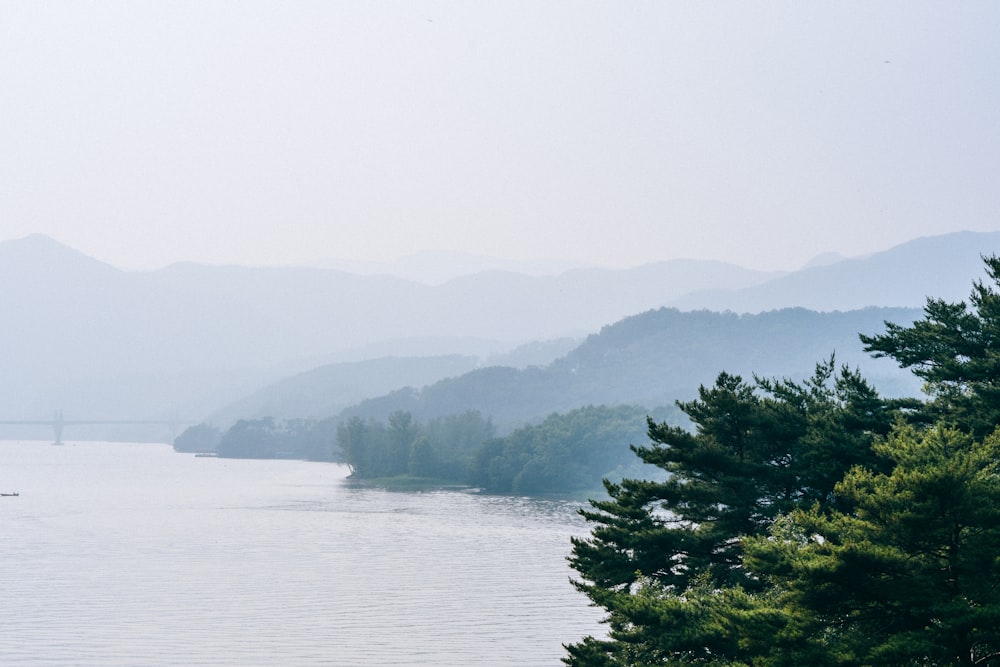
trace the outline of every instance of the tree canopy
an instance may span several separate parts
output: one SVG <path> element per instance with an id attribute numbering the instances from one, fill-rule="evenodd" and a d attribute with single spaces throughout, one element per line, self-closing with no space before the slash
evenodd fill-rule
<path id="1" fill-rule="evenodd" d="M 647 410 L 638 406 L 589 406 L 564 413 L 554 413 L 538 424 L 525 426 L 504 437 L 490 440 L 477 450 L 470 471 L 469 484 L 493 493 L 510 493 L 522 495 L 592 491 L 599 487 L 602 477 L 620 479 L 629 473 L 636 474 L 640 468 L 627 445 L 641 440 L 644 434 L 643 424 Z"/>
<path id="2" fill-rule="evenodd" d="M 588 492 L 599 486 L 602 477 L 620 478 L 641 469 L 627 443 L 643 438 L 644 407 L 627 406 L 588 406 L 562 414 L 554 413 L 538 424 L 524 426 L 505 436 L 497 437 L 492 421 L 473 411 L 433 419 L 426 423 L 419 422 L 407 411 L 397 411 L 389 415 L 387 422 L 353 417 L 338 426 L 337 442 L 344 459 L 357 478 L 380 478 L 406 475 L 470 485 L 492 493 L 511 493 L 525 495 Z"/>
<path id="3" fill-rule="evenodd" d="M 633 449 L 640 459 L 664 470 L 666 480 L 631 479 L 606 483 L 609 499 L 595 500 L 582 513 L 593 525 L 589 536 L 574 539 L 570 562 L 582 578 L 574 584 L 607 612 L 608 635 L 567 646 L 566 664 L 575 666 L 694 665 L 764 667 L 794 665 L 1000 665 L 1000 433 L 1000 293 L 1000 259 L 985 258 L 993 286 L 975 282 L 969 306 L 928 299 L 924 319 L 906 327 L 887 323 L 884 335 L 861 336 L 868 352 L 892 358 L 927 382 L 924 399 L 886 400 L 857 372 L 824 361 L 804 383 L 720 374 L 713 386 L 700 388 L 697 400 L 678 404 L 694 425 L 694 431 L 648 421 L 649 445 Z"/>
<path id="4" fill-rule="evenodd" d="M 975 282 L 968 301 L 954 303 L 928 297 L 923 318 L 908 327 L 886 321 L 886 332 L 880 335 L 860 335 L 866 350 L 877 357 L 890 357 L 926 382 L 926 390 L 932 399 L 924 406 L 929 419 L 945 419 L 979 435 L 989 434 L 1000 421 L 1000 293 L 996 288 L 1000 283 L 1000 256 L 984 257 L 987 275 L 993 283 Z"/>
<path id="5" fill-rule="evenodd" d="M 742 537 L 766 534 L 775 518 L 804 502 L 832 503 L 835 483 L 852 465 L 873 462 L 871 444 L 877 434 L 890 432 L 892 413 L 860 376 L 845 367 L 836 372 L 833 359 L 817 365 L 814 375 L 804 383 L 757 379 L 751 382 L 722 372 L 712 387 L 700 387 L 698 400 L 678 404 L 695 425 L 695 432 L 649 421 L 649 445 L 634 450 L 643 461 L 660 467 L 669 475 L 662 481 L 627 479 L 618 484 L 606 482 L 609 499 L 591 501 L 592 509 L 582 512 L 595 525 L 589 537 L 573 539 L 572 566 L 586 578 L 575 584 L 597 604 L 608 610 L 612 641 L 569 647 L 572 665 L 611 664 L 633 665 L 648 650 L 664 659 L 696 661 L 706 645 L 729 642 L 732 634 L 725 626 L 696 630 L 692 623 L 693 607 L 682 602 L 691 589 L 727 587 L 754 592 L 762 583 L 743 568 Z M 678 636 L 695 631 L 699 639 L 679 641 L 672 650 L 644 646 L 644 639 Z M 596 651 L 605 659 L 621 654 L 617 662 L 594 662 L 583 657 Z"/>
<path id="6" fill-rule="evenodd" d="M 423 425 L 407 411 L 396 411 L 390 414 L 386 422 L 352 417 L 338 426 L 336 439 L 342 456 L 351 469 L 353 475 L 359 478 L 376 478 L 406 475 L 464 483 L 475 449 L 496 435 L 493 422 L 475 410 L 434 419 Z"/>
<path id="7" fill-rule="evenodd" d="M 786 617 L 809 623 L 812 637 L 822 637 L 828 663 L 840 665 L 996 664 L 1000 658 L 1000 516 L 1000 437 L 994 435 L 981 442 L 954 428 L 937 425 L 923 431 L 904 425 L 874 446 L 876 453 L 893 466 L 887 474 L 860 467 L 851 469 L 835 490 L 852 509 L 848 512 L 813 507 L 797 509 L 773 525 L 768 537 L 745 538 L 748 569 L 760 575 L 780 593 L 778 597 Z"/>

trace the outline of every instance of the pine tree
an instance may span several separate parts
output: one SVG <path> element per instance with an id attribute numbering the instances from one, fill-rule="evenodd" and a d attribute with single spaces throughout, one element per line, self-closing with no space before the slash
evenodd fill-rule
<path id="1" fill-rule="evenodd" d="M 992 283 L 975 282 L 968 302 L 951 303 L 940 299 L 928 298 L 924 309 L 925 317 L 907 327 L 887 322 L 885 334 L 871 336 L 860 335 L 866 350 L 877 357 L 890 357 L 926 381 L 926 389 L 932 399 L 925 407 L 925 419 L 932 422 L 943 419 L 979 436 L 989 435 L 1000 422 L 1000 291 L 1000 256 L 984 257 L 985 269 Z"/>
<path id="2" fill-rule="evenodd" d="M 883 401 L 858 374 L 844 370 L 831 382 L 833 366 L 821 364 L 809 382 L 755 380 L 753 385 L 723 373 L 712 388 L 700 388 L 699 400 L 679 405 L 697 427 L 694 433 L 650 422 L 650 446 L 634 449 L 644 461 L 660 466 L 670 475 L 665 483 L 631 480 L 606 485 L 610 499 L 596 502 L 582 514 L 594 524 L 590 537 L 575 540 L 571 562 L 583 578 L 575 585 L 608 612 L 609 636 L 568 646 L 567 665 L 598 667 L 693 664 L 732 667 L 842 667 L 857 665 L 1000 667 L 1000 291 L 1000 258 L 984 258 L 992 285 L 976 282 L 968 304 L 928 299 L 924 319 L 906 327 L 886 322 L 886 334 L 861 337 L 869 353 L 894 359 L 925 380 L 929 400 Z"/>
<path id="3" fill-rule="evenodd" d="M 700 387 L 698 400 L 677 404 L 696 426 L 695 432 L 649 421 L 650 445 L 633 449 L 644 462 L 656 465 L 668 473 L 667 481 L 624 480 L 619 484 L 605 483 L 609 499 L 591 501 L 592 508 L 581 513 L 594 524 L 590 537 L 573 539 L 572 565 L 584 578 L 574 584 L 609 613 L 610 640 L 589 639 L 568 648 L 567 665 L 736 664 L 747 656 L 731 626 L 716 612 L 743 604 L 747 615 L 760 619 L 749 597 L 761 590 L 761 581 L 743 568 L 742 537 L 766 534 L 775 518 L 805 503 L 832 501 L 834 485 L 852 465 L 871 462 L 873 437 L 891 429 L 891 410 L 859 375 L 844 368 L 834 377 L 834 360 L 817 365 L 814 375 L 805 382 L 755 380 L 753 384 L 723 372 L 712 387 Z M 725 589 L 720 597 L 709 592 Z"/>
<path id="4" fill-rule="evenodd" d="M 814 637 L 822 637 L 824 659 L 811 664 L 862 665 L 1000 665 L 1000 434 L 981 441 L 952 428 L 938 425 L 922 432 L 905 425 L 875 447 L 876 454 L 892 464 L 891 472 L 879 473 L 859 466 L 848 473 L 835 491 L 853 508 L 848 512 L 813 507 L 794 511 L 773 527 L 769 537 L 748 538 L 746 566 L 766 579 L 775 591 L 780 591 L 787 617 L 808 620 Z M 786 660 L 794 656 L 799 647 L 784 644 L 782 654 Z M 777 652 L 767 664 L 779 664 Z"/>

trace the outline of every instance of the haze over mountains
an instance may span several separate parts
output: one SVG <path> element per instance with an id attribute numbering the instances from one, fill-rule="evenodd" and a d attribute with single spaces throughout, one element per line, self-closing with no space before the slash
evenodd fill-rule
<path id="1" fill-rule="evenodd" d="M 831 261 L 822 258 L 799 271 L 761 283 L 740 288 L 695 290 L 670 301 L 670 305 L 683 309 L 731 310 L 750 313 L 796 306 L 822 311 L 858 309 L 873 305 L 895 306 L 922 306 L 926 295 L 955 301 L 967 298 L 972 280 L 986 277 L 979 255 L 995 253 L 1000 246 L 1000 233 L 960 232 L 944 236 L 920 238 L 869 256 Z"/>
<path id="2" fill-rule="evenodd" d="M 180 264 L 151 272 L 125 272 L 97 261 L 41 235 L 0 243 L 0 311 L 7 316 L 0 334 L 0 371 L 6 381 L 0 391 L 0 419 L 47 418 L 58 407 L 70 418 L 201 420 L 281 379 L 330 364 L 344 365 L 382 357 L 441 357 L 439 371 L 425 362 L 419 374 L 399 373 L 400 387 L 452 376 L 526 343 L 562 339 L 563 343 L 539 348 L 519 364 L 543 365 L 567 353 L 568 340 L 580 339 L 626 317 L 667 305 L 685 310 L 708 309 L 750 313 L 795 306 L 818 310 L 842 310 L 875 306 L 921 307 L 927 294 L 957 301 L 966 297 L 973 279 L 982 276 L 980 255 L 1000 251 L 1000 233 L 960 233 L 914 241 L 864 258 L 844 259 L 790 273 L 765 273 L 711 261 L 675 260 L 623 270 L 579 268 L 552 275 L 527 275 L 495 270 L 457 277 L 435 285 L 384 275 L 357 275 L 331 269 L 220 267 Z M 374 397 L 386 384 L 372 383 L 340 395 L 331 405 Z"/>
<path id="3" fill-rule="evenodd" d="M 920 317 L 920 309 L 869 308 L 846 312 L 820 313 L 803 309 L 785 309 L 750 315 L 661 308 L 623 319 L 586 338 L 577 348 L 546 366 L 521 369 L 496 366 L 477 369 L 460 376 L 444 379 L 422 389 L 406 388 L 364 401 L 344 411 L 340 417 L 357 416 L 379 420 L 396 411 L 407 411 L 422 421 L 473 410 L 489 415 L 502 432 L 540 420 L 554 412 L 564 412 L 588 405 L 636 404 L 651 409 L 671 406 L 675 400 L 695 399 L 699 385 L 711 385 L 721 370 L 749 379 L 755 375 L 803 380 L 812 374 L 816 364 L 835 354 L 837 364 L 857 368 L 887 396 L 911 396 L 919 392 L 919 383 L 889 360 L 873 359 L 863 352 L 857 332 L 874 333 L 881 331 L 884 321 L 909 322 Z"/>
<path id="4" fill-rule="evenodd" d="M 548 276 L 557 275 L 573 269 L 596 268 L 585 264 L 556 260 L 511 260 L 470 253 L 450 251 L 425 251 L 385 262 L 337 259 L 319 260 L 308 265 L 313 268 L 331 269 L 359 275 L 390 275 L 425 284 L 437 285 L 462 276 L 489 271 L 501 271 L 532 276 Z"/>

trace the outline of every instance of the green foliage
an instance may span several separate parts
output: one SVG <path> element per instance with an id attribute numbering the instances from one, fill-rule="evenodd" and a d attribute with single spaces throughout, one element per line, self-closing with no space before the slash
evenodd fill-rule
<path id="1" fill-rule="evenodd" d="M 433 477 L 438 473 L 439 469 L 438 457 L 428 438 L 421 436 L 411 444 L 407 470 L 408 474 L 415 477 Z"/>
<path id="2" fill-rule="evenodd" d="M 356 478 L 384 478 L 408 474 L 475 486 L 490 492 L 530 495 L 592 491 L 603 477 L 617 478 L 642 470 L 626 443 L 642 438 L 646 411 L 636 406 L 590 406 L 562 414 L 552 414 L 540 424 L 519 429 L 505 437 L 497 438 L 492 422 L 477 412 L 471 411 L 431 420 L 425 425 L 415 420 L 409 412 L 397 411 L 389 416 L 388 424 L 353 416 L 338 427 L 337 442 L 345 461 Z"/>
<path id="3" fill-rule="evenodd" d="M 611 637 L 600 657 L 616 664 L 749 664 L 752 641 L 741 643 L 732 618 L 720 616 L 720 610 L 741 611 L 744 627 L 781 614 L 755 606 L 767 586 L 743 566 L 742 537 L 765 534 L 777 517 L 805 503 L 834 504 L 834 485 L 851 466 L 876 462 L 870 446 L 877 434 L 890 431 L 893 413 L 859 375 L 845 368 L 836 373 L 833 359 L 817 366 L 812 377 L 804 382 L 756 379 L 752 384 L 723 372 L 712 387 L 700 387 L 698 400 L 678 404 L 696 426 L 695 433 L 666 423 L 649 422 L 649 445 L 634 449 L 640 458 L 669 474 L 664 481 L 628 479 L 606 485 L 610 500 L 593 500 L 583 515 L 595 524 L 589 537 L 573 539 L 572 565 L 584 578 L 575 585 L 608 611 Z M 603 664 L 574 655 L 575 650 L 593 654 L 599 645 L 591 642 L 570 651 L 569 665 Z"/>
<path id="4" fill-rule="evenodd" d="M 386 459 L 387 467 L 383 475 L 388 476 L 402 475 L 408 473 L 411 456 L 411 448 L 419 435 L 419 429 L 410 413 L 402 411 L 397 411 L 389 415 L 388 422 Z"/>
<path id="5" fill-rule="evenodd" d="M 409 412 L 397 411 L 389 415 L 387 425 L 373 419 L 363 420 L 359 417 L 353 417 L 338 425 L 336 441 L 344 460 L 351 469 L 352 475 L 361 479 L 385 478 L 408 475 L 461 483 L 465 482 L 473 452 L 495 433 L 492 423 L 477 412 L 472 411 L 433 420 L 426 425 L 419 423 Z"/>
<path id="6" fill-rule="evenodd" d="M 180 452 L 215 452 L 221 437 L 221 433 L 219 429 L 209 424 L 203 422 L 190 427 L 174 439 L 173 446 L 174 450 Z"/>
<path id="7" fill-rule="evenodd" d="M 476 451 L 496 435 L 496 429 L 492 421 L 483 417 L 479 412 L 471 410 L 432 419 L 423 426 L 423 433 L 432 446 L 437 457 L 436 474 L 446 479 L 466 482 Z"/>
<path id="8" fill-rule="evenodd" d="M 890 357 L 925 381 L 927 390 L 934 399 L 925 406 L 929 421 L 944 418 L 980 436 L 988 435 L 1000 420 L 1000 294 L 995 287 L 1000 286 L 1000 256 L 984 257 L 987 273 L 994 285 L 975 282 L 968 302 L 949 303 L 939 299 L 928 298 L 924 311 L 924 318 L 908 327 L 886 322 L 886 331 L 883 335 L 861 336 L 865 349 L 877 357 Z"/>
<path id="9" fill-rule="evenodd" d="M 633 455 L 626 443 L 641 440 L 647 411 L 637 406 L 590 406 L 561 414 L 552 414 L 539 424 L 521 428 L 505 437 L 488 442 L 478 451 L 471 468 L 470 483 L 492 493 L 531 495 L 592 490 L 603 477 L 621 477 L 626 467 L 635 469 Z"/>
<path id="10" fill-rule="evenodd" d="M 870 352 L 893 358 L 927 382 L 927 400 L 883 401 L 857 373 L 844 369 L 834 378 L 832 363 L 819 365 L 811 381 L 800 382 L 756 380 L 752 385 L 725 373 L 695 401 L 680 404 L 696 426 L 695 433 L 650 421 L 650 446 L 635 449 L 639 457 L 670 474 L 665 482 L 629 479 L 607 485 L 611 500 L 592 501 L 584 516 L 595 524 L 589 537 L 574 539 L 571 563 L 584 578 L 574 584 L 608 612 L 609 638 L 589 638 L 567 648 L 566 664 L 575 666 L 712 665 L 759 667 L 886 665 L 910 667 L 957 665 L 1000 667 L 1000 394 L 1000 293 L 977 282 L 970 301 L 973 307 L 929 299 L 924 319 L 907 328 L 887 323 L 885 335 L 861 337 Z M 986 258 L 989 276 L 1000 286 L 1000 259 Z"/>
<path id="11" fill-rule="evenodd" d="M 331 460 L 333 435 L 331 420 L 318 421 L 310 419 L 300 419 L 278 420 L 268 417 L 263 419 L 239 420 L 222 435 L 216 449 L 219 456 L 238 458 L 293 458 L 313 460 Z"/>
<path id="12" fill-rule="evenodd" d="M 387 469 L 387 438 L 385 426 L 373 420 L 363 420 L 358 417 L 353 417 L 338 425 L 336 441 L 342 457 L 351 470 L 351 474 L 362 478 L 381 476 Z"/>
<path id="13" fill-rule="evenodd" d="M 747 566 L 782 591 L 788 615 L 812 618 L 813 625 L 835 629 L 825 637 L 832 664 L 943 665 L 1000 665 L 1000 609 L 1000 440 L 997 434 L 981 442 L 953 428 L 937 425 L 922 432 L 904 425 L 874 449 L 893 465 L 889 473 L 878 473 L 862 467 L 853 468 L 836 488 L 852 511 L 825 511 L 816 506 L 796 510 L 764 537 L 746 538 Z"/>
<path id="14" fill-rule="evenodd" d="M 404 389 L 358 403 L 340 414 L 343 419 L 353 416 L 383 420 L 396 410 L 408 411 L 425 424 L 434 418 L 476 410 L 490 416 L 501 432 L 507 433 L 526 424 L 536 424 L 552 413 L 565 413 L 583 406 L 630 404 L 650 406 L 672 405 L 676 399 L 692 399 L 699 384 L 711 384 L 719 368 L 749 378 L 753 373 L 802 380 L 807 378 L 815 361 L 836 350 L 839 361 L 861 369 L 889 396 L 911 395 L 919 390 L 919 382 L 889 361 L 870 359 L 857 338 L 857 331 L 875 330 L 886 319 L 916 318 L 920 309 L 868 309 L 846 312 L 815 312 L 797 308 L 745 315 L 703 311 L 683 312 L 673 308 L 663 308 L 634 315 L 602 328 L 563 357 L 543 367 L 516 368 L 484 367 L 415 389 Z"/>

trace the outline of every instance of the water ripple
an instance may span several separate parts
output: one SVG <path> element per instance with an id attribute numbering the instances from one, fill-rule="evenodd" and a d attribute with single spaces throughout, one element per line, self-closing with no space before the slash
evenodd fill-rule
<path id="1" fill-rule="evenodd" d="M 6 487 L 21 490 L 21 497 L 0 499 L 4 538 L 0 543 L 0 584 L 6 604 L 0 605 L 0 663 L 15 665 L 414 665 L 558 665 L 563 644 L 600 631 L 599 615 L 568 583 L 569 536 L 586 531 L 572 503 L 491 497 L 455 491 L 404 494 L 348 487 L 342 466 L 288 461 L 236 461 L 179 455 L 162 446 L 86 443 L 56 448 L 33 443 L 2 443 L 0 457 Z"/>

